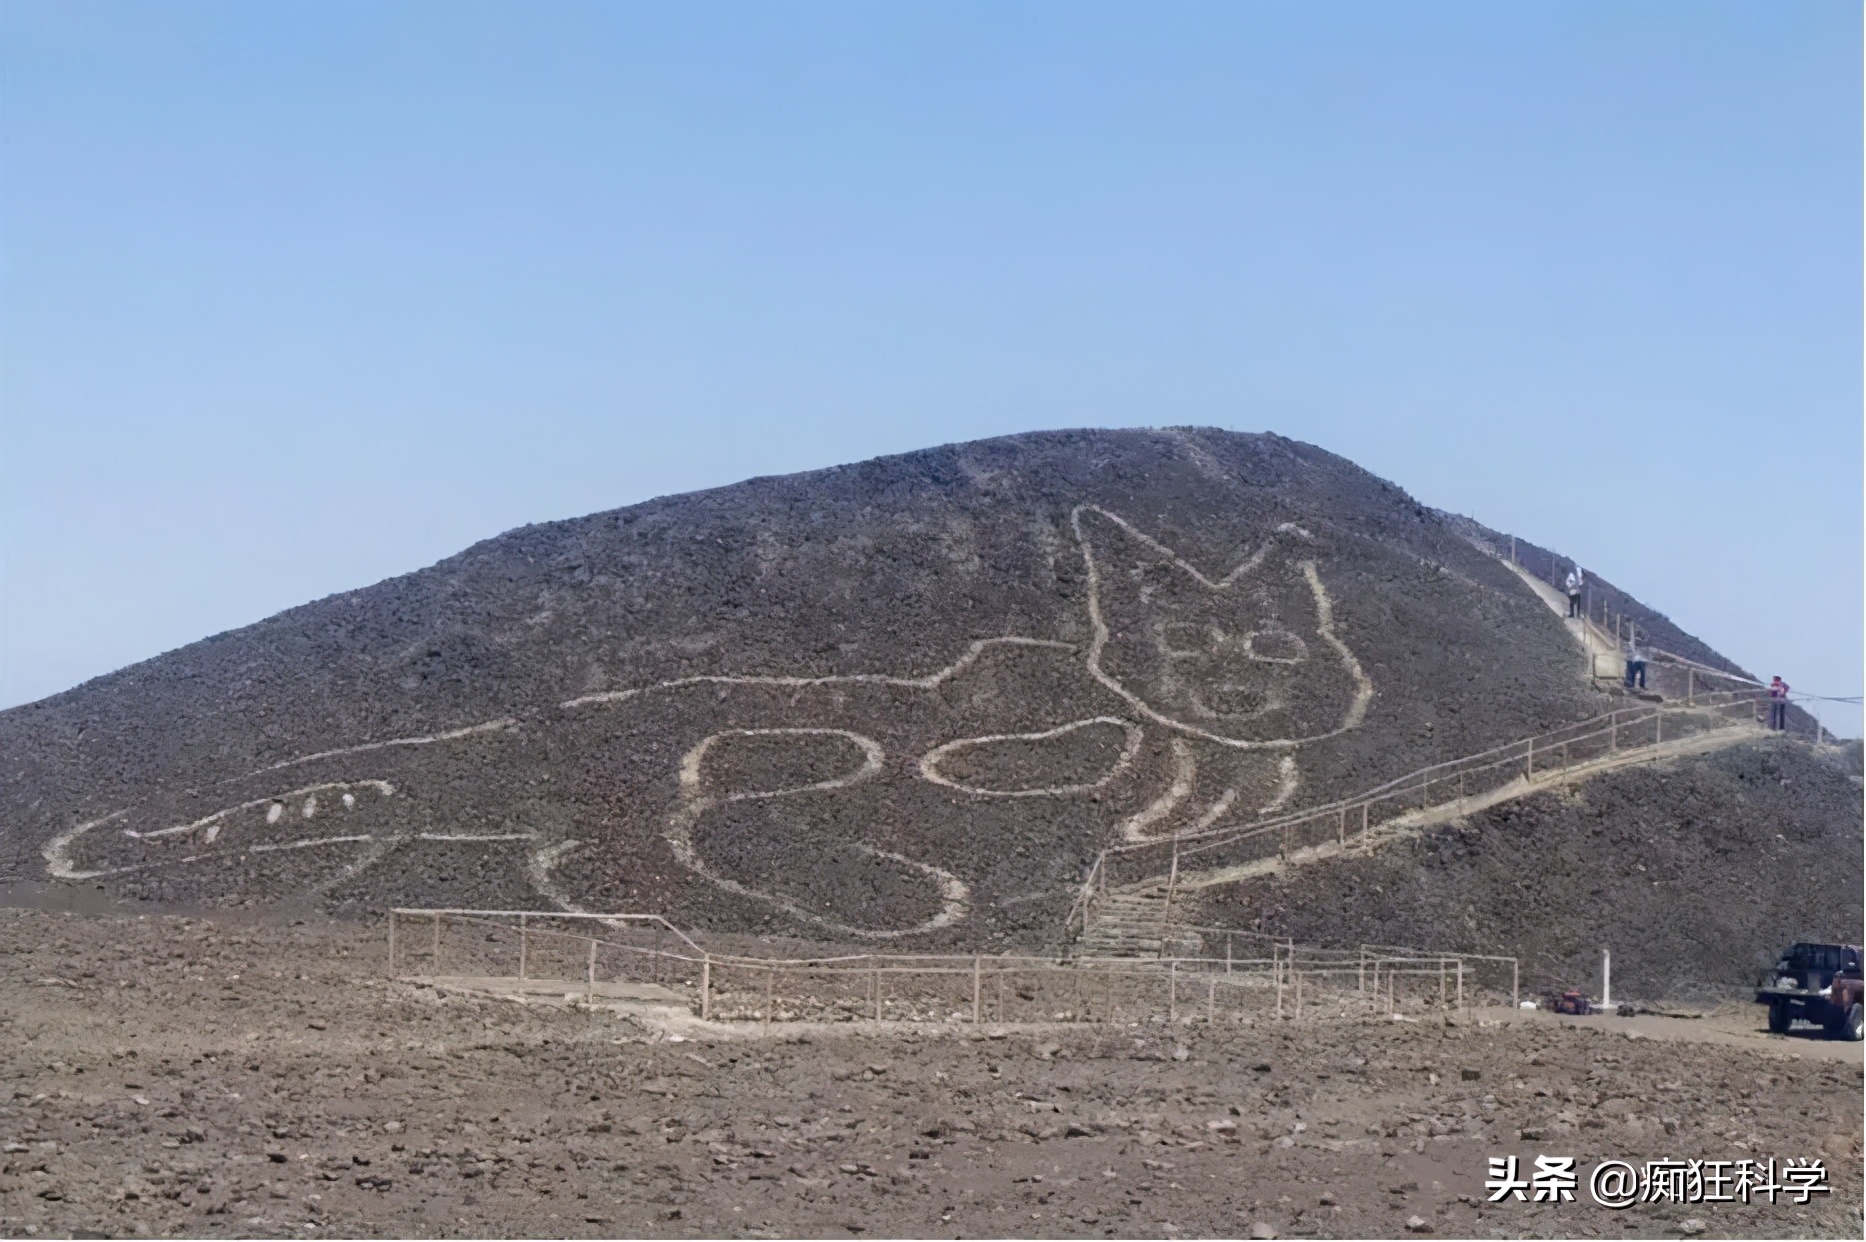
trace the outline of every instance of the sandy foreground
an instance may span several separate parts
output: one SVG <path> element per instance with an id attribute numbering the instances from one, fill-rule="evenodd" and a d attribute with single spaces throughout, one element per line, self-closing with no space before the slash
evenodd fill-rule
<path id="1" fill-rule="evenodd" d="M 84 914 L 0 909 L 0 1234 L 11 1236 L 1374 1236 L 1861 1236 L 1861 1045 L 1765 1034 L 1760 1009 L 1734 1004 L 1702 1018 L 1564 1019 L 1499 1010 L 1449 1022 L 1438 1012 L 1213 1026 L 1204 1023 L 880 1030 L 859 1025 L 671 1026 L 541 995 L 524 1004 L 383 978 L 381 928 L 315 916 Z M 1823 1160 L 1830 1192 L 1726 1202 L 1642 1202 L 1614 1211 L 1593 1202 L 1588 1175 L 1606 1160 L 1765 1161 Z M 1580 1176 L 1574 1202 L 1486 1202 L 1487 1159 L 1511 1156 L 1527 1179 L 1537 1156 L 1573 1157 Z"/>

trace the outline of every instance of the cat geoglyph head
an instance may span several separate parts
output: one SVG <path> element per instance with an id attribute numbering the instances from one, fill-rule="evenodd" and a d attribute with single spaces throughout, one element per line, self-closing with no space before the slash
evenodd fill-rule
<path id="1" fill-rule="evenodd" d="M 1183 733 L 1238 748 L 1288 748 L 1353 729 L 1362 722 L 1373 690 L 1353 654 L 1334 631 L 1331 601 L 1313 560 L 1313 539 L 1299 527 L 1284 523 L 1260 548 L 1220 578 L 1210 578 L 1118 516 L 1095 506 L 1080 506 L 1071 518 L 1088 570 L 1092 638 L 1088 667 L 1095 677 L 1149 718 Z"/>

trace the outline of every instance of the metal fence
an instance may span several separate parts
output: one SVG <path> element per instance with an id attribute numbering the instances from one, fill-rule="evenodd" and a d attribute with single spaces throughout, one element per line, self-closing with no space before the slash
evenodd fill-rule
<path id="1" fill-rule="evenodd" d="M 1356 950 L 1318 949 L 1229 929 L 1189 929 L 1225 941 L 1226 952 L 1157 958 L 1051 958 L 1023 955 L 864 954 L 815 958 L 766 958 L 709 952 L 659 916 L 398 908 L 388 914 L 388 973 L 503 994 L 549 993 L 592 1004 L 627 997 L 683 1004 L 701 1020 L 763 1024 L 792 1021 L 998 1024 L 1065 1023 L 1229 1022 L 1343 1016 L 1408 1008 L 1461 1010 L 1481 1000 L 1516 996 L 1516 960 L 1365 945 Z"/>
<path id="2" fill-rule="evenodd" d="M 1155 841 L 1109 847 L 1096 858 L 1072 906 L 1065 931 L 1066 939 L 1085 929 L 1097 900 L 1109 890 L 1154 882 L 1167 884 L 1169 909 L 1178 875 L 1183 868 L 1209 872 L 1290 855 L 1300 849 L 1330 843 L 1341 846 L 1397 819 L 1442 807 L 1456 812 L 1476 797 L 1520 782 L 1524 787 L 1566 770 L 1609 759 L 1659 753 L 1662 743 L 1760 719 L 1762 691 L 1736 690 L 1697 695 L 1691 705 L 1639 704 L 1473 755 L 1425 767 L 1349 798 L 1251 824 L 1178 834 Z"/>

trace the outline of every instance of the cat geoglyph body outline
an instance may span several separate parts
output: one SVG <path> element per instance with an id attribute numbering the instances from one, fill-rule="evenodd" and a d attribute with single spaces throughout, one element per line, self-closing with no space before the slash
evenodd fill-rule
<path id="1" fill-rule="evenodd" d="M 1336 629 L 1332 603 L 1313 558 L 1273 561 L 1283 545 L 1312 542 L 1306 531 L 1287 522 L 1221 578 L 1210 578 L 1163 544 L 1098 504 L 1074 506 L 1069 519 L 1086 571 L 1088 645 L 1017 635 L 973 639 L 951 664 L 922 675 L 858 673 L 817 676 L 704 674 L 572 697 L 534 714 L 571 729 L 584 713 L 702 686 L 794 689 L 869 687 L 938 691 L 999 648 L 1045 650 L 1074 657 L 1093 682 L 1118 697 L 1136 719 L 1100 712 L 1030 730 L 943 738 L 902 769 L 960 796 L 984 799 L 1076 798 L 1093 794 L 1134 768 L 1149 726 L 1169 731 L 1171 767 L 1163 793 L 1111 826 L 1126 840 L 1156 839 L 1168 831 L 1201 830 L 1230 815 L 1260 814 L 1283 807 L 1300 787 L 1294 756 L 1299 747 L 1356 729 L 1364 720 L 1374 689 Z M 858 841 L 844 844 L 934 884 L 940 892 L 938 913 L 909 927 L 854 927 L 716 870 L 694 832 L 707 814 L 735 803 L 828 792 L 869 782 L 881 772 L 881 745 L 859 732 L 806 718 L 774 721 L 767 727 L 718 729 L 683 748 L 675 778 L 676 797 L 658 831 L 678 863 L 711 883 L 827 929 L 862 938 L 895 938 L 949 927 L 968 916 L 972 895 L 965 880 L 944 866 Z M 1172 590 L 1190 589 L 1200 605 L 1233 607 L 1263 578 L 1282 572 L 1286 598 L 1308 610 L 1310 640 L 1283 621 L 1280 631 L 1238 630 L 1228 612 L 1204 627 L 1219 635 L 1235 667 L 1280 677 L 1311 675 L 1319 658 L 1332 676 L 1352 682 L 1328 727 L 1293 736 L 1251 736 L 1250 729 L 1289 715 L 1287 698 L 1265 698 L 1260 710 L 1233 713 L 1228 724 L 1199 694 L 1146 677 L 1148 668 L 1174 669 L 1201 659 L 1202 622 L 1159 622 L 1143 637 L 1156 649 L 1138 663 L 1129 648 L 1138 638 L 1111 629 L 1110 612 L 1146 610 L 1147 595 L 1116 600 L 1111 565 L 1097 561 L 1126 550 L 1099 547 L 1094 522 L 1104 522 L 1155 568 L 1176 576 Z M 712 746 L 727 736 L 797 737 L 836 734 L 862 751 L 862 765 L 845 775 L 792 788 L 755 791 L 708 788 L 703 765 Z M 1092 778 L 1024 788 L 1000 788 L 948 774 L 941 765 L 963 754 L 1062 737 L 1092 724 L 1121 728 L 1119 757 Z M 429 833 L 377 832 L 248 844 L 249 851 L 339 846 L 360 849 L 337 879 L 367 871 L 402 842 L 531 841 L 528 873 L 535 888 L 568 910 L 582 909 L 558 880 L 559 869 L 592 843 L 574 829 L 564 832 Z M 43 849 L 49 872 L 58 879 L 81 879 L 218 858 L 239 844 L 224 839 L 211 851 L 172 851 L 166 859 L 91 871 L 74 860 L 77 840 L 130 814 L 130 807 L 58 834 Z M 520 718 L 504 716 L 450 731 L 370 742 L 277 761 L 222 784 L 317 761 L 399 748 L 464 745 L 526 728 Z M 126 838 L 197 840 L 212 846 L 222 819 L 267 800 L 247 799 L 237 806 L 164 829 L 124 829 Z M 1275 755 L 1275 794 L 1265 806 L 1243 795 L 1262 775 L 1240 766 L 1252 752 Z M 382 779 L 350 779 L 348 786 L 380 785 L 381 797 L 405 794 Z M 316 796 L 310 785 L 272 798 Z"/>

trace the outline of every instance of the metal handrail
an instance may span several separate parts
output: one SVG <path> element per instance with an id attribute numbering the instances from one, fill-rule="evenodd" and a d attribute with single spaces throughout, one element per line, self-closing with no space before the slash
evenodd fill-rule
<path id="1" fill-rule="evenodd" d="M 1362 833 L 1372 826 L 1365 813 L 1379 802 L 1417 790 L 1425 793 L 1437 781 L 1524 762 L 1532 780 L 1535 751 L 1564 749 L 1605 736 L 1615 751 L 1618 731 L 1656 720 L 1660 731 L 1666 715 L 1716 715 L 1733 706 L 1753 707 L 1767 692 L 1755 690 L 1725 690 L 1698 695 L 1688 705 L 1660 704 L 1622 708 L 1525 739 L 1520 739 L 1462 757 L 1424 767 L 1348 797 L 1250 825 L 1207 829 L 1146 842 L 1118 843 L 1100 850 L 1077 894 L 1065 921 L 1065 936 L 1087 926 L 1088 913 L 1098 893 L 1107 891 L 1110 860 L 1149 851 L 1172 851 L 1175 859 L 1184 854 L 1202 854 L 1229 844 L 1289 830 L 1332 815 L 1342 818 L 1341 836 L 1346 837 L 1345 816 L 1350 811 L 1363 811 Z M 1543 771 L 1564 770 L 1600 760 L 1553 763 Z M 1659 741 L 1646 746 L 1630 747 L 1624 753 L 1657 748 Z M 1467 798 L 1466 794 L 1435 805 L 1456 805 Z M 1131 883 L 1138 884 L 1159 880 L 1164 872 Z"/>

